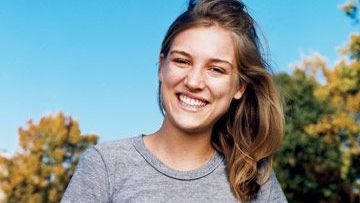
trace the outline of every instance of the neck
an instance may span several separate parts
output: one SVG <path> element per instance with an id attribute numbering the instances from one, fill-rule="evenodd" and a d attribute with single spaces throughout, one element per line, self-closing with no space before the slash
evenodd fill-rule
<path id="1" fill-rule="evenodd" d="M 211 130 L 200 132 L 185 132 L 171 125 L 165 118 L 162 127 L 158 131 L 150 135 L 145 137 L 144 141 L 147 146 L 151 152 L 155 154 L 158 158 L 166 164 L 173 168 L 180 170 L 191 170 L 199 167 L 204 164 L 210 159 L 214 152 L 214 150 L 211 144 Z"/>

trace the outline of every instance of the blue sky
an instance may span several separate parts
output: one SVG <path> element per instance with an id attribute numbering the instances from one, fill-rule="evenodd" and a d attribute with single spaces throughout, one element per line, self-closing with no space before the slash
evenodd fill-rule
<path id="1" fill-rule="evenodd" d="M 18 127 L 27 128 L 26 122 L 31 118 L 36 124 L 41 117 L 61 111 L 79 121 L 82 133 L 95 133 L 100 135 L 100 142 L 132 136 L 142 133 L 150 133 L 160 128 L 162 117 L 156 102 L 157 86 L 157 63 L 160 44 L 169 24 L 186 8 L 187 0 L 170 1 L 160 0 L 145 1 L 141 0 L 110 0 L 106 1 L 84 0 L 71 1 L 15 0 L 0 0 L 0 151 L 12 152 L 17 149 Z M 339 57 L 335 49 L 344 44 L 351 32 L 359 32 L 359 27 L 352 25 L 350 20 L 337 8 L 344 0 L 291 1 L 275 0 L 271 1 L 261 0 L 244 0 L 250 12 L 259 24 L 268 42 L 271 55 L 271 64 L 274 70 L 291 72 L 288 64 L 299 61 L 302 54 L 309 54 L 315 51 L 319 52 L 328 59 L 329 64 L 333 64 Z"/>

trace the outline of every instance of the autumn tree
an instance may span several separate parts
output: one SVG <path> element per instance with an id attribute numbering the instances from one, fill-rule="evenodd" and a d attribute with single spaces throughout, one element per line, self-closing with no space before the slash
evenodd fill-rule
<path id="1" fill-rule="evenodd" d="M 340 50 L 341 57 L 335 66 L 329 66 L 321 55 L 317 54 L 303 58 L 301 62 L 295 65 L 294 73 L 290 75 L 283 73 L 276 76 L 284 96 L 284 102 L 287 125 L 283 148 L 277 153 L 275 167 L 278 172 L 278 177 L 290 202 L 360 202 L 360 192 L 360 53 L 360 33 L 355 33 L 350 36 L 348 44 Z M 357 23 L 357 9 L 360 1 L 355 0 L 346 2 L 341 8 Z"/>
<path id="2" fill-rule="evenodd" d="M 327 174 L 335 174 L 340 164 L 340 158 L 337 145 L 327 146 L 323 140 L 308 135 L 305 131 L 305 126 L 317 122 L 323 116 L 331 112 L 332 108 L 325 103 L 320 102 L 314 97 L 313 92 L 317 84 L 315 80 L 309 78 L 301 71 L 297 70 L 291 75 L 284 73 L 277 74 L 276 79 L 282 91 L 284 103 L 284 111 L 286 119 L 286 127 L 285 136 L 282 148 L 278 151 L 275 157 L 274 167 L 277 172 L 277 176 L 285 192 L 289 202 L 320 202 L 321 199 L 327 199 L 332 195 L 332 191 L 337 179 L 335 176 L 332 180 L 317 172 L 318 170 L 314 167 L 322 166 L 323 171 Z"/>
<path id="3" fill-rule="evenodd" d="M 0 156 L 0 166 L 4 168 L 0 176 L 0 185 L 6 196 L 5 202 L 59 202 L 70 179 L 74 171 L 80 155 L 90 144 L 96 144 L 98 137 L 97 135 L 81 135 L 78 122 L 70 117 L 63 116 L 63 113 L 59 113 L 55 116 L 47 116 L 42 118 L 38 124 L 34 124 L 32 120 L 28 121 L 28 129 L 19 128 L 19 144 L 22 150 L 9 157 Z"/>

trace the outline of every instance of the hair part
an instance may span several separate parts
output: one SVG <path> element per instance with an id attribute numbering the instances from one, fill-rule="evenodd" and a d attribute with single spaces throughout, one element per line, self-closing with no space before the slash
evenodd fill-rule
<path id="1" fill-rule="evenodd" d="M 275 87 L 269 66 L 266 62 L 262 53 L 262 48 L 255 27 L 256 23 L 248 13 L 244 5 L 241 1 L 233 0 L 200 0 L 198 1 L 190 0 L 188 9 L 177 18 L 169 28 L 162 43 L 161 52 L 166 58 L 171 47 L 174 38 L 180 33 L 188 29 L 199 26 L 219 26 L 231 32 L 235 49 L 236 63 L 240 85 L 246 85 L 246 89 L 240 100 L 233 100 L 230 105 L 229 110 L 215 123 L 211 137 L 212 144 L 216 150 L 224 154 L 227 164 L 227 172 L 233 194 L 238 199 L 244 201 L 249 201 L 255 197 L 261 186 L 269 177 L 272 169 L 272 156 L 281 144 L 283 133 L 284 119 L 280 99 Z M 160 111 L 164 114 L 161 95 L 161 83 L 159 80 L 159 93 L 158 95 Z"/>

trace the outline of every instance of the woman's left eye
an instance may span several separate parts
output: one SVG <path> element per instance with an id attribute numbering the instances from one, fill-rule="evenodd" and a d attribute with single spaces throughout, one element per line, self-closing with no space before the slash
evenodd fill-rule
<path id="1" fill-rule="evenodd" d="M 223 68 L 219 67 L 211 67 L 210 70 L 211 71 L 219 73 L 225 73 L 225 70 Z"/>

